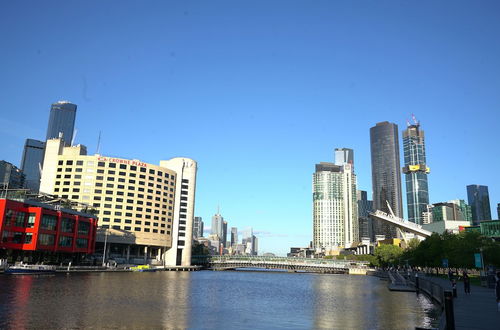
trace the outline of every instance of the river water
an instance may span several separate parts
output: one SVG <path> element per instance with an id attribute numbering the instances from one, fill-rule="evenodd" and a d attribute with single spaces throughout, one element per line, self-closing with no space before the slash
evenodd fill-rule
<path id="1" fill-rule="evenodd" d="M 163 328 L 274 329 L 306 329 L 317 328 L 340 329 L 413 329 L 417 326 L 429 327 L 435 324 L 436 309 L 424 296 L 413 293 L 391 292 L 387 289 L 387 283 L 371 276 L 336 275 L 276 272 L 214 271 L 191 272 L 113 273 L 60 274 L 49 276 L 16 276 L 0 275 L 0 328 L 22 329 L 26 328 L 49 329 L 69 328 L 74 329 L 130 328 L 159 329 Z"/>

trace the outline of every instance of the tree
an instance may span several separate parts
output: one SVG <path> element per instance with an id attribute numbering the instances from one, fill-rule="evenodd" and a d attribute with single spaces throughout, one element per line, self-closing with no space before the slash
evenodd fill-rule
<path id="1" fill-rule="evenodd" d="M 399 263 L 399 259 L 403 254 L 403 249 L 399 246 L 387 244 L 383 244 L 375 248 L 374 255 L 378 260 L 381 266 L 386 266 L 390 264 L 395 264 Z"/>

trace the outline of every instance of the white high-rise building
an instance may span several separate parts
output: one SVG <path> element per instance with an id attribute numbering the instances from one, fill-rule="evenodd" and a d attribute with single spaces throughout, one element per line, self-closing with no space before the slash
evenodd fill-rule
<path id="1" fill-rule="evenodd" d="M 342 166 L 323 162 L 316 165 L 316 171 L 313 175 L 313 248 L 318 252 L 330 253 L 345 248 L 350 247 L 355 243 L 359 242 L 359 225 L 358 220 L 356 178 L 351 164 L 346 164 Z"/>

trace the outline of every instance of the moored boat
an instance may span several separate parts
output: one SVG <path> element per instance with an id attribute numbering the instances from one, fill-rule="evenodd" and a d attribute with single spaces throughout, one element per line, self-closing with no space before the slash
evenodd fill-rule
<path id="1" fill-rule="evenodd" d="M 133 271 L 144 272 L 154 272 L 158 269 L 154 268 L 152 268 L 148 265 L 141 265 L 133 267 L 129 268 Z"/>
<path id="2" fill-rule="evenodd" d="M 20 275 L 41 274 L 55 274 L 56 272 L 56 268 L 55 266 L 45 265 L 33 265 L 21 263 L 13 266 L 8 267 L 5 271 L 6 274 Z"/>

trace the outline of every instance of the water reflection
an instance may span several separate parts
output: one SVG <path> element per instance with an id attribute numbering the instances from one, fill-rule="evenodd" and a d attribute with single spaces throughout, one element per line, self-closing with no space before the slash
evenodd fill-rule
<path id="1" fill-rule="evenodd" d="M 432 306 L 425 297 L 421 296 L 419 301 L 414 293 L 398 292 L 390 292 L 384 282 L 381 283 L 379 279 L 374 277 L 350 276 L 339 275 L 341 276 L 316 276 L 314 283 L 314 313 L 314 328 L 343 329 L 413 329 L 417 326 L 429 326 L 431 319 L 425 315 Z M 424 307 L 422 303 L 427 303 Z"/>
<path id="2" fill-rule="evenodd" d="M 226 328 L 234 329 L 261 328 L 280 328 L 379 329 L 406 329 L 430 325 L 429 310 L 433 308 L 424 297 L 419 301 L 414 293 L 393 293 L 388 291 L 385 283 L 373 277 L 358 276 L 277 273 L 260 272 L 203 272 L 105 273 L 59 275 L 49 277 L 33 276 L 0 276 L 0 328 L 35 328 L 39 329 L 70 328 L 76 329 L 91 328 Z"/>

